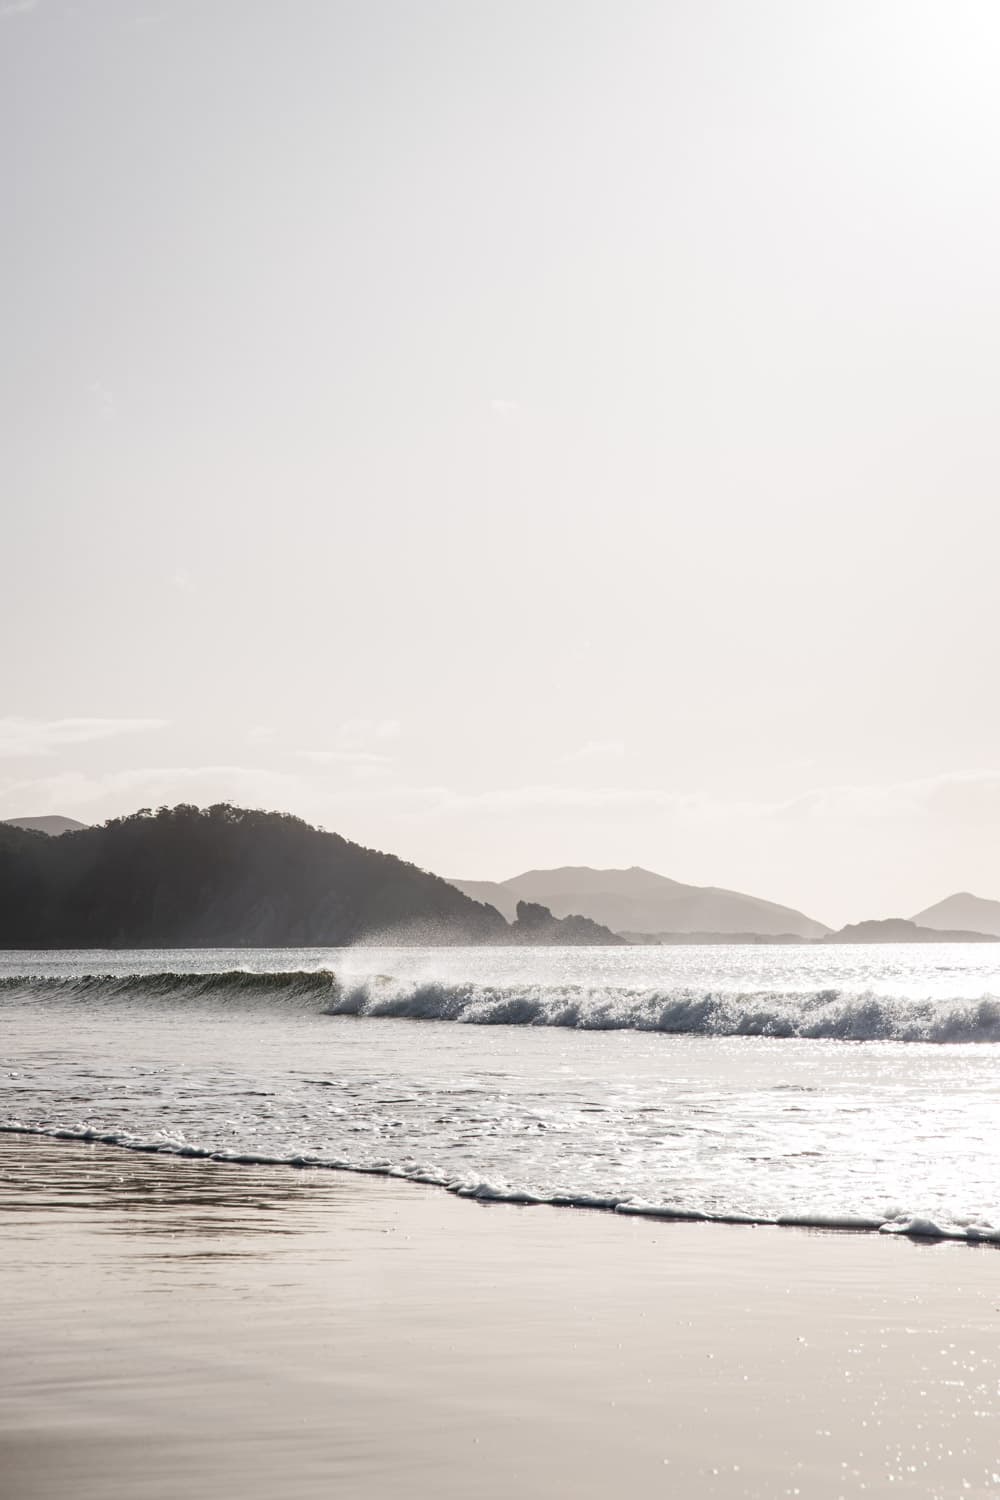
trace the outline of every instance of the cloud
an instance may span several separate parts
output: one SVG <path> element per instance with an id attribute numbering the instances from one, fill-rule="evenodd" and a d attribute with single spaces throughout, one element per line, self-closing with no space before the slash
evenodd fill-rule
<path id="1" fill-rule="evenodd" d="M 393 763 L 393 757 L 375 751 L 360 749 L 302 749 L 295 752 L 300 759 L 318 767 L 338 767 L 348 771 L 354 781 L 373 780 L 384 777 Z"/>
<path id="2" fill-rule="evenodd" d="M 348 768 L 356 779 L 373 778 L 383 775 L 395 758 L 384 750 L 371 747 L 388 745 L 400 736 L 401 726 L 396 719 L 355 718 L 342 722 L 331 735 L 332 742 L 328 747 L 299 749 L 295 753 L 298 758 L 317 766 L 338 766 Z"/>
<path id="3" fill-rule="evenodd" d="M 1000 771 L 987 769 L 946 773 L 936 776 L 885 784 L 837 785 L 814 789 L 787 801 L 771 805 L 768 815 L 778 818 L 796 820 L 920 817 L 942 814 L 980 817 L 989 813 L 1000 814 Z"/>
<path id="4" fill-rule="evenodd" d="M 8 18 L 15 15 L 28 13 L 36 9 L 40 0 L 5 0 L 5 3 L 0 3 L 0 19 Z"/>
<path id="5" fill-rule="evenodd" d="M 299 758 L 318 765 L 374 766 L 386 766 L 392 763 L 392 757 L 380 753 L 362 750 L 326 749 L 302 749 L 295 752 Z"/>
<path id="6" fill-rule="evenodd" d="M 398 739 L 401 733 L 401 726 L 398 720 L 390 718 L 379 719 L 365 718 L 353 718 L 343 722 L 334 733 L 333 740 L 336 747 L 345 749 L 361 747 L 372 741 L 384 743 Z"/>
<path id="7" fill-rule="evenodd" d="M 490 400 L 489 405 L 491 412 L 499 419 L 507 419 L 516 414 L 520 409 L 520 403 L 514 399 L 495 397 Z"/>
<path id="8" fill-rule="evenodd" d="M 71 771 L 47 777 L 9 781 L 0 786 L 0 800 L 10 816 L 18 816 L 28 806 L 41 812 L 95 808 L 102 818 L 131 812 L 141 806 L 170 805 L 184 800 L 206 805 L 222 801 L 300 812 L 307 789 L 299 778 L 279 772 L 232 765 L 199 766 L 147 767 L 92 775 Z"/>
<path id="9" fill-rule="evenodd" d="M 881 785 L 821 787 L 786 801 L 735 799 L 662 787 L 617 785 L 583 786 L 549 783 L 467 790 L 444 786 L 385 786 L 372 794 L 406 804 L 420 817 L 483 812 L 536 812 L 617 813 L 623 817 L 636 812 L 663 815 L 675 825 L 712 832 L 714 836 L 749 825 L 761 825 L 753 837 L 767 837 L 765 825 L 780 821 L 790 826 L 813 823 L 836 831 L 847 825 L 895 819 L 915 824 L 930 820 L 955 824 L 1000 822 L 1000 771 L 946 773 L 937 777 Z"/>
<path id="10" fill-rule="evenodd" d="M 606 740 L 604 741 L 588 741 L 584 745 L 562 757 L 564 763 L 588 763 L 614 761 L 623 759 L 627 748 L 622 740 Z"/>
<path id="11" fill-rule="evenodd" d="M 69 718 L 54 720 L 35 720 L 14 716 L 0 718 L 0 756 L 12 758 L 50 755 L 63 746 L 101 740 L 125 734 L 154 731 L 166 727 L 168 721 L 160 719 Z"/>

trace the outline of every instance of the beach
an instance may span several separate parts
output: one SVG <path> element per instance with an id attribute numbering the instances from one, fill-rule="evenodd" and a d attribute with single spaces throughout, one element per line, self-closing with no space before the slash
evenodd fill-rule
<path id="1" fill-rule="evenodd" d="M 1000 705 L 996 615 L 1000 201 L 1000 0 L 511 1 L 0 0 L 5 516 L 0 675 L 0 1500 L 1000 1500 Z"/>
<path id="2" fill-rule="evenodd" d="M 0 1485 L 6 1500 L 269 1496 L 604 1496 L 624 1485 L 634 1494 L 721 1496 L 992 1495 L 1000 1485 L 997 1412 L 1000 1383 L 998 1261 L 994 1248 L 862 1234 L 661 1222 L 617 1214 L 466 1202 L 430 1187 L 339 1172 L 193 1160 L 10 1134 L 0 1139 L 3 1304 L 0 1313 Z"/>

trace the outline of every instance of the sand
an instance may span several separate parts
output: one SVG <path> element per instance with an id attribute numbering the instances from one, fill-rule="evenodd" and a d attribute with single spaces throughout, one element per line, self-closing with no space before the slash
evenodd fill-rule
<path id="1" fill-rule="evenodd" d="M 176 1500 L 180 1497 L 526 1497 L 709 1496 L 995 1495 L 1000 1487 L 1000 1261 L 997 1250 L 851 1234 L 651 1222 L 595 1212 L 479 1205 L 408 1184 L 336 1173 L 228 1166 L 8 1135 L 0 1140 L 0 1493 L 4 1500 Z"/>

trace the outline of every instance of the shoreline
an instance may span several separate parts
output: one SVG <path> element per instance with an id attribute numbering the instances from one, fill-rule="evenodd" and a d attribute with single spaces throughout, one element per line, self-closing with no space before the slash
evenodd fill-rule
<path id="1" fill-rule="evenodd" d="M 1 1261 L 7 1295 L 0 1307 L 0 1468 L 10 1500 L 175 1500 L 178 1493 L 223 1500 L 430 1497 L 605 1497 L 611 1488 L 745 1500 L 799 1493 L 824 1500 L 888 1491 L 922 1497 L 996 1493 L 995 1413 L 1000 1370 L 995 1262 L 947 1243 L 909 1241 L 890 1250 L 886 1236 L 800 1232 L 658 1221 L 617 1214 L 479 1211 L 397 1179 L 174 1158 L 10 1133 L 0 1138 Z"/>
<path id="2" fill-rule="evenodd" d="M 971 1249 L 1000 1247 L 1000 1229 L 945 1225 L 923 1217 L 888 1220 L 861 1215 L 791 1214 L 769 1217 L 740 1213 L 712 1213 L 587 1194 L 557 1193 L 546 1195 L 484 1182 L 470 1184 L 425 1171 L 323 1160 L 312 1155 L 280 1157 L 261 1153 L 212 1151 L 200 1148 L 125 1141 L 114 1133 L 0 1123 L 0 1140 L 13 1137 L 63 1142 L 179 1161 L 207 1161 L 221 1166 L 269 1168 L 277 1170 L 339 1174 L 403 1183 L 415 1187 L 433 1188 L 457 1198 L 497 1206 L 567 1209 L 646 1220 L 666 1225 L 691 1224 L 732 1228 L 789 1229 L 818 1233 L 869 1235 L 928 1243 L 961 1244 Z"/>

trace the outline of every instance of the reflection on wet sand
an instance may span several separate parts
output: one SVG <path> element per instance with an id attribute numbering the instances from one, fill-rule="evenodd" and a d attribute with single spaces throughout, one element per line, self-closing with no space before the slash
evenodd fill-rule
<path id="1" fill-rule="evenodd" d="M 394 1180 L 134 1154 L 97 1145 L 10 1135 L 0 1142 L 0 1496 L 5 1500 L 306 1500 L 510 1500 L 605 1500 L 609 1493 L 696 1495 L 702 1500 L 751 1500 L 799 1492 L 813 1500 L 891 1493 L 915 1499 L 995 1490 L 995 1411 L 1000 1378 L 995 1257 L 948 1244 L 927 1255 L 876 1236 L 817 1235 L 505 1207 L 479 1213 L 464 1201 Z"/>
<path id="2" fill-rule="evenodd" d="M 68 1149 L 62 1141 L 33 1135 L 0 1134 L 0 1215 L 64 1212 L 98 1214 L 97 1229 L 120 1235 L 162 1236 L 293 1235 L 315 1227 L 308 1206 L 330 1211 L 350 1188 L 349 1180 L 329 1172 L 229 1164 L 200 1159 L 188 1160 L 75 1143 Z"/>

